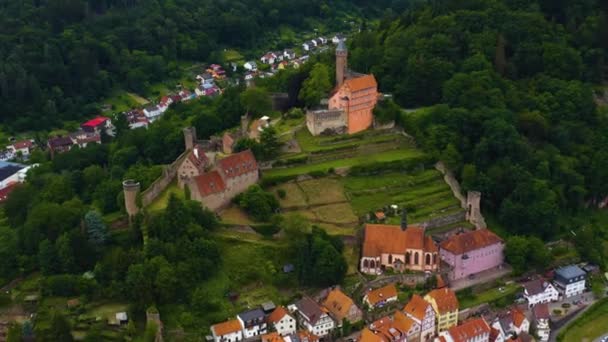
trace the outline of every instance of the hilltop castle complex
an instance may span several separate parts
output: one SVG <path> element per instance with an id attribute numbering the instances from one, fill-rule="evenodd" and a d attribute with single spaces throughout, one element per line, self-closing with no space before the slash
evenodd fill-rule
<path id="1" fill-rule="evenodd" d="M 348 70 L 347 65 L 348 52 L 344 41 L 340 41 L 336 49 L 336 86 L 330 95 L 328 109 L 312 110 L 307 112 L 306 119 L 306 125 L 312 135 L 329 134 L 353 134 L 367 129 L 373 125 L 373 110 L 378 100 L 377 82 L 374 76 L 370 74 L 361 74 Z"/>

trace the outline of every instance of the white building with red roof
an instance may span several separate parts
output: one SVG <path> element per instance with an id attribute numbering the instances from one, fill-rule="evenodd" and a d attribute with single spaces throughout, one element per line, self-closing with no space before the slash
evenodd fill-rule
<path id="1" fill-rule="evenodd" d="M 29 156 L 31 150 L 33 146 L 33 144 L 32 140 L 22 140 L 14 143 L 10 145 L 6 146 L 6 149 L 13 155 L 17 155 L 18 153 L 22 153 L 20 154 L 25 157 Z"/>
<path id="2" fill-rule="evenodd" d="M 460 325 L 452 327 L 440 334 L 439 341 L 446 342 L 489 342 L 491 329 L 487 322 L 482 318 L 474 318 Z"/>
<path id="3" fill-rule="evenodd" d="M 88 133 L 93 133 L 100 134 L 103 130 L 109 135 L 114 135 L 113 128 L 110 118 L 103 116 L 98 116 L 93 119 L 87 121 L 80 126 L 82 130 Z"/>
<path id="4" fill-rule="evenodd" d="M 477 230 L 456 234 L 440 244 L 440 255 L 442 260 L 451 267 L 448 274 L 449 280 L 454 280 L 461 279 L 480 272 L 498 267 L 504 263 L 504 241 L 494 233 L 487 229 L 479 229 Z"/>
<path id="5" fill-rule="evenodd" d="M 430 236 L 426 236 L 423 228 L 415 226 L 408 226 L 404 216 L 401 226 L 394 225 L 368 224 L 365 227 L 362 255 L 360 262 L 360 271 L 367 274 L 381 274 L 384 270 L 389 268 L 399 272 L 408 270 L 421 271 L 436 271 L 439 266 L 438 254 L 439 250 Z"/>

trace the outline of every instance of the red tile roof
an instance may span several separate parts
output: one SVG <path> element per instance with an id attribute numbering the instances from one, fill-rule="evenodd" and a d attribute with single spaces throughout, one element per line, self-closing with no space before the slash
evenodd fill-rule
<path id="1" fill-rule="evenodd" d="M 233 178 L 249 173 L 258 171 L 258 166 L 255 158 L 253 154 L 250 150 L 246 150 L 241 152 L 233 154 L 229 156 L 218 161 L 219 168 L 225 177 L 229 178 Z"/>
<path id="2" fill-rule="evenodd" d="M 282 306 L 278 306 L 267 318 L 267 322 L 273 324 L 278 322 L 284 317 L 290 313 Z"/>
<path id="3" fill-rule="evenodd" d="M 525 314 L 519 309 L 515 307 L 514 306 L 511 310 L 512 318 L 514 325 L 519 328 L 526 318 Z"/>
<path id="4" fill-rule="evenodd" d="M 441 248 L 451 252 L 452 253 L 458 255 L 462 254 L 485 247 L 499 243 L 502 243 L 502 239 L 488 229 L 481 229 L 473 231 L 467 232 L 455 235 L 451 237 L 447 240 L 441 243 Z"/>
<path id="5" fill-rule="evenodd" d="M 334 316 L 336 320 L 340 322 L 347 317 L 352 306 L 355 305 L 352 299 L 342 292 L 340 289 L 337 288 L 330 291 L 323 303 L 323 306 Z"/>
<path id="6" fill-rule="evenodd" d="M 388 340 L 380 333 L 375 333 L 369 329 L 368 328 L 364 328 L 361 333 L 361 335 L 359 341 L 362 342 L 388 342 Z"/>
<path id="7" fill-rule="evenodd" d="M 536 319 L 549 319 L 550 317 L 548 304 L 544 303 L 534 305 L 533 312 Z"/>
<path id="8" fill-rule="evenodd" d="M 389 284 L 385 286 L 371 291 L 367 293 L 367 301 L 373 306 L 382 301 L 386 300 L 390 298 L 397 297 L 397 290 L 395 284 Z"/>
<path id="9" fill-rule="evenodd" d="M 203 172 L 205 167 L 209 164 L 209 160 L 205 154 L 203 149 L 202 146 L 198 144 L 194 146 L 192 151 L 188 154 L 188 160 L 200 171 L 198 172 Z"/>
<path id="10" fill-rule="evenodd" d="M 104 124 L 110 118 L 102 116 L 97 116 L 97 117 L 86 122 L 81 125 L 83 127 L 92 127 L 94 128 Z"/>
<path id="11" fill-rule="evenodd" d="M 404 254 L 407 249 L 418 249 L 427 252 L 437 252 L 437 247 L 430 236 L 424 236 L 424 229 L 419 227 L 410 226 L 403 231 L 398 225 L 366 224 L 363 248 L 363 256 L 368 256 L 373 257 L 378 256 L 383 253 Z"/>
<path id="12" fill-rule="evenodd" d="M 21 141 L 15 142 L 15 143 L 11 145 L 16 149 L 30 148 L 34 145 L 33 144 L 31 140 L 23 140 Z"/>
<path id="13" fill-rule="evenodd" d="M 198 189 L 201 196 L 207 196 L 212 194 L 219 193 L 225 191 L 226 187 L 224 181 L 218 171 L 214 170 L 200 175 L 194 178 Z"/>
<path id="14" fill-rule="evenodd" d="M 420 296 L 415 293 L 410 300 L 405 306 L 403 310 L 404 312 L 408 313 L 413 316 L 422 321 L 424 319 L 427 308 L 432 305 L 429 303 Z"/>
<path id="15" fill-rule="evenodd" d="M 444 288 L 440 289 L 431 290 L 427 295 L 433 298 L 435 301 L 439 314 L 444 314 L 448 312 L 453 312 L 459 308 L 459 303 L 454 291 L 448 288 Z"/>
<path id="16" fill-rule="evenodd" d="M 483 318 L 475 318 L 464 323 L 460 325 L 449 328 L 448 331 L 454 342 L 465 342 L 473 339 L 478 336 L 485 334 L 490 334 L 491 330 L 489 326 Z"/>
<path id="17" fill-rule="evenodd" d="M 374 75 L 370 74 L 371 75 L 364 75 L 360 77 L 353 78 L 345 80 L 344 85 L 348 87 L 353 92 L 370 88 L 377 88 L 377 83 Z"/>
<path id="18" fill-rule="evenodd" d="M 232 333 L 237 332 L 241 330 L 241 326 L 240 322 L 236 319 L 232 320 L 230 320 L 225 322 L 219 323 L 212 326 L 211 327 L 212 332 L 214 332 L 216 336 L 223 336 Z"/>
<path id="19" fill-rule="evenodd" d="M 0 202 L 4 202 L 9 196 L 12 191 L 16 188 L 19 183 L 15 182 L 14 182 L 12 183 L 11 183 L 2 189 L 0 189 Z"/>

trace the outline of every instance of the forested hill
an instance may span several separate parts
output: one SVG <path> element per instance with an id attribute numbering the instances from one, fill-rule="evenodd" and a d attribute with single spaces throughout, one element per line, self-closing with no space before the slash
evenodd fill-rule
<path id="1" fill-rule="evenodd" d="M 461 180 L 465 188 L 482 191 L 484 209 L 494 213 L 512 233 L 554 237 L 560 229 L 577 227 L 570 219 L 583 209 L 608 195 L 608 133 L 605 108 L 596 107 L 593 96 L 606 90 L 601 86 L 607 73 L 607 47 L 608 41 L 606 9 L 599 0 L 475 1 L 454 0 L 433 2 L 384 20 L 378 30 L 362 32 L 350 42 L 350 65 L 358 71 L 374 72 L 383 91 L 393 94 L 398 103 L 407 108 L 433 106 L 403 117 L 403 124 L 424 148 L 449 165 Z"/>
<path id="2" fill-rule="evenodd" d="M 116 87 L 134 91 L 143 91 L 146 84 L 160 81 L 177 73 L 177 61 L 218 62 L 213 53 L 225 47 L 240 48 L 252 48 L 266 46 L 269 40 L 279 41 L 279 30 L 283 25 L 296 32 L 322 27 L 330 31 L 343 27 L 345 18 L 357 19 L 378 14 L 390 7 L 398 11 L 405 1 L 369 0 L 297 0 L 283 1 L 234 0 L 227 1 L 199 0 L 24 0 L 20 1 L 0 1 L 0 120 L 15 130 L 46 129 L 69 119 L 78 119 L 96 112 L 95 102 Z M 284 42 L 292 46 L 297 42 Z"/>

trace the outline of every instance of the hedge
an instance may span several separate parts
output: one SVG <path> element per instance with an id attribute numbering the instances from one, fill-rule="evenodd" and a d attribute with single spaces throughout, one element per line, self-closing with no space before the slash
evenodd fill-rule
<path id="1" fill-rule="evenodd" d="M 401 160 L 386 162 L 378 162 L 362 165 L 357 165 L 350 168 L 349 175 L 357 176 L 372 175 L 395 171 L 411 171 L 420 168 L 428 167 L 432 166 L 434 160 L 429 156 L 421 156 L 413 159 Z"/>

